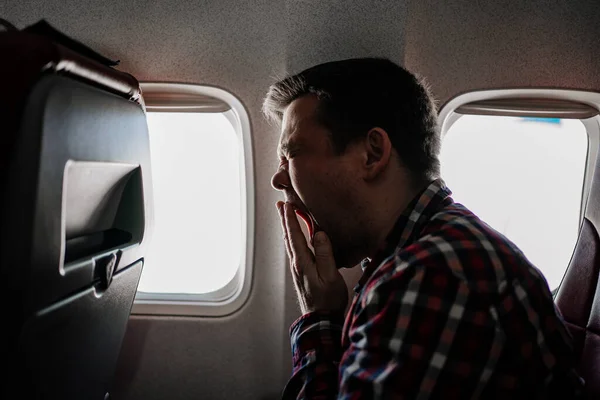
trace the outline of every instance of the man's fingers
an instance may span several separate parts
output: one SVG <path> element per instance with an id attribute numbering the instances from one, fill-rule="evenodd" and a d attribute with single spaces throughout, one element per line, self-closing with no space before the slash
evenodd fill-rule
<path id="1" fill-rule="evenodd" d="M 286 204 L 282 201 L 278 201 L 276 204 L 278 211 L 282 228 L 284 243 L 288 257 L 291 261 L 292 256 L 291 249 L 289 241 L 289 235 L 287 231 L 285 220 L 284 211 L 284 204 Z"/>
<path id="2" fill-rule="evenodd" d="M 285 222 L 289 241 L 293 259 L 293 262 L 297 263 L 304 271 L 307 266 L 313 263 L 312 253 L 307 244 L 306 239 L 303 233 L 292 205 L 286 203 L 284 206 L 284 210 Z"/>
<path id="3" fill-rule="evenodd" d="M 325 279 L 335 278 L 338 274 L 338 272 L 333 254 L 331 243 L 327 235 L 322 231 L 320 231 L 315 234 L 314 241 L 315 258 L 318 272 L 321 277 Z"/>

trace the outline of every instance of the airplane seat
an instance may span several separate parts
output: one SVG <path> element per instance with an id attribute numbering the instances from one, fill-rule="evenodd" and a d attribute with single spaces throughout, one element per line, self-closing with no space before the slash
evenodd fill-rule
<path id="1" fill-rule="evenodd" d="M 0 398 L 73 399 L 107 399 L 141 272 L 147 239 L 151 231 L 152 203 L 148 133 L 144 106 L 138 82 L 134 77 L 111 67 L 109 60 L 45 25 L 37 24 L 35 29 L 0 31 L 0 211 L 0 302 L 2 322 L 0 337 L 1 359 L 6 368 L 0 386 Z"/>
<path id="2" fill-rule="evenodd" d="M 600 239 L 599 235 L 600 227 L 600 158 L 597 162 L 583 221 L 573 256 L 555 298 L 556 303 L 574 340 L 575 351 L 579 361 L 579 372 L 586 382 L 586 397 L 592 399 L 600 399 L 600 393 L 600 327 Z"/>

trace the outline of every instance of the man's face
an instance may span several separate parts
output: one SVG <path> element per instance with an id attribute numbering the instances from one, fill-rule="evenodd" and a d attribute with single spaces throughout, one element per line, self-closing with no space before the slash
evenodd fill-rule
<path id="1" fill-rule="evenodd" d="M 321 230 L 325 231 L 331 240 L 336 261 L 338 268 L 355 266 L 363 257 L 357 252 L 361 246 L 360 211 L 358 196 L 360 177 L 358 169 L 360 165 L 360 154 L 350 145 L 343 154 L 336 154 L 332 145 L 329 131 L 318 122 L 316 115 L 319 100 L 314 95 L 305 95 L 292 102 L 283 113 L 282 130 L 278 149 L 280 164 L 272 179 L 273 188 L 284 192 L 286 201 L 293 204 L 297 208 L 299 215 L 307 222 L 311 243 L 315 232 Z"/>

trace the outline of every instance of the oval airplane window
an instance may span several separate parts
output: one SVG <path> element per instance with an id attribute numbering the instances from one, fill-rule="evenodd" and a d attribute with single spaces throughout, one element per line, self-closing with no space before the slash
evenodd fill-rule
<path id="1" fill-rule="evenodd" d="M 584 181 L 588 151 L 588 134 L 583 122 L 578 119 L 503 116 L 497 115 L 460 115 L 445 133 L 442 145 L 441 157 L 442 177 L 453 192 L 453 198 L 472 210 L 478 216 L 517 245 L 531 262 L 544 274 L 551 290 L 558 287 L 569 263 L 578 237 Z"/>
<path id="2" fill-rule="evenodd" d="M 154 228 L 139 284 L 133 313 L 148 314 L 219 316 L 233 312 L 242 305 L 249 293 L 253 252 L 253 177 L 248 117 L 240 102 L 229 93 L 216 88 L 183 84 L 144 83 L 142 87 L 147 108 L 154 204 Z"/>

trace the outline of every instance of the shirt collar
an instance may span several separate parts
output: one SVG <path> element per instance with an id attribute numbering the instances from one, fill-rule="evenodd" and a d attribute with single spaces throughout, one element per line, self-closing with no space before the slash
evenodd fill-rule
<path id="1" fill-rule="evenodd" d="M 361 267 L 363 270 L 363 274 L 354 290 L 357 294 L 359 292 L 372 274 L 382 262 L 393 254 L 396 250 L 410 245 L 430 218 L 442 208 L 453 203 L 451 196 L 451 192 L 446 186 L 442 179 L 434 180 L 412 200 L 398 219 L 386 239 L 380 246 L 375 256 L 371 259 L 366 259 L 361 262 Z"/>

